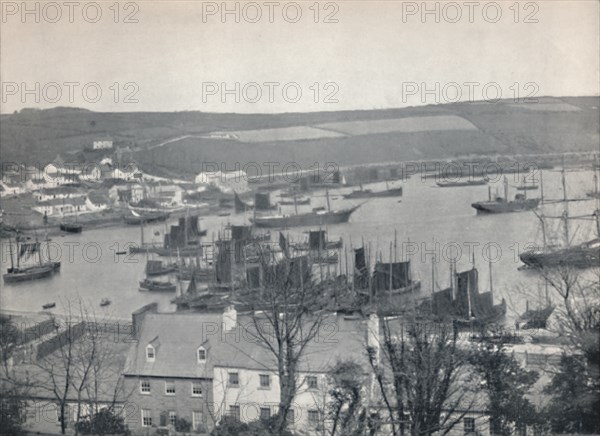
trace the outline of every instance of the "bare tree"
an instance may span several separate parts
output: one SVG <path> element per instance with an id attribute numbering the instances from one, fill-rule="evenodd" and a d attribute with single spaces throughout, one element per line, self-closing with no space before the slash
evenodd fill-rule
<path id="1" fill-rule="evenodd" d="M 38 349 L 38 357 L 33 363 L 37 374 L 36 387 L 50 393 L 58 403 L 61 432 L 65 434 L 69 415 L 68 404 L 73 402 L 76 406 L 75 415 L 76 423 L 82 418 L 84 405 L 88 406 L 87 413 L 98 413 L 100 398 L 107 393 L 106 388 L 111 389 L 113 409 L 123 383 L 117 368 L 112 364 L 114 360 L 114 351 L 110 347 L 102 329 L 97 328 L 108 323 L 98 323 L 93 311 L 88 308 L 79 300 L 76 304 L 68 300 L 65 305 L 65 317 L 53 317 L 55 329 L 51 338 Z M 75 425 L 75 435 L 79 431 Z"/>
<path id="2" fill-rule="evenodd" d="M 382 323 L 382 333 L 380 341 L 380 352 L 368 346 L 371 364 L 381 396 L 380 401 L 388 415 L 391 432 L 394 436 L 408 433 L 412 435 L 430 435 L 434 433 L 445 435 L 459 422 L 472 407 L 475 401 L 461 379 L 467 366 L 466 357 L 457 347 L 457 333 L 451 325 L 434 323 L 424 320 L 401 323 L 384 319 Z"/>
<path id="3" fill-rule="evenodd" d="M 549 328 L 567 340 L 575 353 L 585 359 L 585 364 L 590 372 L 591 379 L 598 380 L 600 376 L 600 348 L 597 337 L 600 333 L 600 269 L 582 270 L 566 267 L 540 269 L 541 278 L 547 282 L 551 294 L 551 298 L 556 304 L 554 319 Z"/>
<path id="4" fill-rule="evenodd" d="M 259 289 L 248 290 L 244 298 L 252 310 L 251 324 L 247 330 L 250 336 L 272 356 L 276 365 L 280 388 L 279 410 L 275 420 L 273 431 L 277 434 L 283 434 L 288 425 L 288 416 L 291 406 L 300 386 L 298 374 L 300 363 L 308 345 L 316 337 L 323 320 L 323 314 L 321 310 L 325 305 L 320 286 L 311 279 L 309 260 L 305 257 L 285 258 L 277 262 L 266 256 L 261 258 L 261 264 L 263 280 Z"/>

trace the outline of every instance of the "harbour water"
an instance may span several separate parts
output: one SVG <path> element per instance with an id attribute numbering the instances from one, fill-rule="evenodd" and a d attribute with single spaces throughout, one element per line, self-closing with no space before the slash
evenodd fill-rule
<path id="1" fill-rule="evenodd" d="M 493 286 L 495 302 L 505 298 L 508 306 L 507 323 L 524 310 L 525 302 L 541 285 L 536 272 L 517 270 L 521 263 L 517 256 L 531 244 L 541 244 L 540 222 L 532 212 L 477 216 L 470 203 L 488 198 L 488 186 L 438 188 L 433 179 L 424 180 L 417 175 L 405 181 L 390 182 L 390 187 L 404 186 L 403 196 L 396 198 L 375 198 L 363 204 L 351 217 L 349 223 L 327 227 L 329 239 L 343 238 L 350 268 L 352 264 L 351 248 L 370 244 L 373 263 L 376 252 L 386 262 L 390 256 L 390 247 L 396 233 L 396 260 L 411 258 L 413 277 L 422 281 L 422 288 L 417 298 L 426 296 L 432 291 L 432 252 L 436 252 L 435 288 L 443 288 L 449 284 L 449 261 L 455 257 L 458 271 L 469 269 L 474 262 L 479 271 L 479 291 L 489 290 L 489 259 L 492 258 Z M 85 229 L 81 235 L 52 236 L 49 253 L 53 259 L 62 261 L 61 272 L 48 279 L 1 286 L 0 305 L 3 309 L 34 312 L 41 311 L 43 303 L 56 302 L 55 313 L 63 312 L 66 304 L 79 298 L 99 315 L 128 320 L 133 311 L 150 302 L 157 302 L 161 311 L 174 311 L 175 307 L 170 302 L 174 294 L 139 292 L 138 285 L 144 274 L 146 255 L 117 255 L 129 243 L 140 244 L 140 228 L 134 225 L 99 229 Z M 593 173 L 588 170 L 567 170 L 567 197 L 585 199 L 568 203 L 570 216 L 591 215 L 598 206 L 598 200 L 586 198 L 586 192 L 593 190 Z M 216 236 L 228 224 L 247 224 L 252 213 L 236 214 L 225 217 L 209 216 L 201 218 L 200 226 L 208 231 L 207 241 Z M 543 170 L 544 193 L 545 199 L 563 199 L 560 170 Z M 572 221 L 570 229 L 573 242 L 596 238 L 594 221 Z M 347 208 L 364 200 L 343 200 L 342 195 L 355 188 L 328 191 L 332 209 Z M 161 241 L 166 227 L 164 223 L 145 228 L 145 241 Z M 539 207 L 546 215 L 561 216 L 565 203 L 550 203 Z M 308 227 L 281 230 L 293 240 L 306 240 Z M 7 241 L 2 241 L 1 271 L 11 266 Z M 325 190 L 314 193 L 310 207 L 326 206 Z M 562 237 L 561 222 L 553 219 L 547 226 L 547 232 Z M 513 175 L 509 175 L 509 197 L 522 192 L 513 188 L 521 183 Z M 503 184 L 500 180 L 490 184 L 493 197 L 496 192 L 503 196 Z M 368 184 L 368 189 L 381 190 L 387 188 L 385 183 Z M 105 308 L 98 305 L 103 298 L 109 298 L 113 303 Z M 540 190 L 527 191 L 527 197 L 540 197 Z M 345 252 L 341 250 L 341 269 L 345 272 Z M 294 206 L 283 206 L 283 213 L 294 213 Z M 273 230 L 271 239 L 277 244 L 278 231 Z M 331 273 L 340 269 L 340 264 L 329 267 Z M 272 201 L 277 200 L 277 193 L 272 193 Z"/>

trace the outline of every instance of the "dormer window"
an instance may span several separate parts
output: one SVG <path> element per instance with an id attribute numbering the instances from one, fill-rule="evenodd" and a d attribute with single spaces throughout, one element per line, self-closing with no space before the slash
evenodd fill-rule
<path id="1" fill-rule="evenodd" d="M 206 360 L 206 349 L 203 347 L 199 347 L 197 351 L 197 355 L 198 363 L 204 363 Z"/>
<path id="2" fill-rule="evenodd" d="M 155 349 L 152 345 L 148 345 L 146 348 L 146 358 L 147 362 L 154 362 L 155 360 Z"/>

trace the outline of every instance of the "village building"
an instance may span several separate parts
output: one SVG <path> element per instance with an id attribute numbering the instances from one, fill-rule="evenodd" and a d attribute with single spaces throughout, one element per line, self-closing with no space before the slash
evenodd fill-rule
<path id="1" fill-rule="evenodd" d="M 256 334 L 254 320 L 250 314 L 238 314 L 232 305 L 220 313 L 157 313 L 155 305 L 149 305 L 134 314 L 134 324 L 139 340 L 130 349 L 124 374 L 126 390 L 133 392 L 131 400 L 140 406 L 139 414 L 128 422 L 133 434 L 145 434 L 148 430 L 172 427 L 176 419 L 183 418 L 189 421 L 194 429 L 207 432 L 225 416 L 232 416 L 246 423 L 271 417 L 278 412 L 279 396 L 279 383 L 276 359 Z M 328 416 L 331 388 L 328 373 L 340 360 L 352 360 L 364 368 L 365 375 L 371 379 L 364 394 L 374 413 L 378 413 L 384 420 L 381 434 L 388 434 L 385 421 L 387 413 L 369 362 L 369 352 L 380 365 L 388 365 L 381 357 L 380 320 L 375 314 L 366 319 L 349 320 L 332 312 L 323 320 L 318 334 L 307 344 L 298 368 L 298 389 L 289 414 L 290 428 L 315 436 L 326 433 L 332 424 Z M 459 436 L 467 434 L 492 435 L 495 430 L 490 422 L 485 394 L 478 393 L 462 398 L 458 408 L 442 412 L 458 421 L 448 434 Z M 515 431 L 524 436 L 532 429 L 519 424 Z M 553 364 L 558 353 L 553 350 Z"/>
<path id="2" fill-rule="evenodd" d="M 92 150 L 109 150 L 113 148 L 113 140 L 109 138 L 98 138 L 100 139 L 93 140 L 91 147 Z"/>
<path id="3" fill-rule="evenodd" d="M 130 347 L 123 374 L 125 391 L 132 392 L 128 400 L 138 406 L 137 414 L 126 417 L 126 423 L 134 435 L 144 435 L 150 429 L 173 427 L 177 419 L 184 419 L 189 422 L 194 430 L 208 432 L 214 425 L 212 391 L 212 377 L 215 351 L 219 348 L 218 339 L 213 333 L 222 322 L 221 314 L 168 314 L 156 313 L 156 303 L 145 307 L 133 314 L 133 323 L 137 336 L 137 342 Z"/>
<path id="4" fill-rule="evenodd" d="M 244 171 L 240 170 L 239 171 L 221 172 L 222 171 L 210 172 L 201 172 L 195 179 L 195 183 L 203 185 L 216 187 L 222 192 L 231 194 L 235 191 L 237 193 L 244 193 L 249 191 L 248 179 L 247 175 Z"/>
<path id="5" fill-rule="evenodd" d="M 41 189 L 34 194 L 34 197 L 37 201 L 42 202 L 50 200 L 61 199 L 66 199 L 86 196 L 85 192 L 75 187 L 69 186 L 58 186 L 60 187 L 49 188 L 45 188 Z"/>
<path id="6" fill-rule="evenodd" d="M 87 210 L 86 205 L 86 197 L 77 196 L 79 197 L 67 198 L 57 198 L 39 202 L 32 207 L 33 210 L 43 215 L 50 216 L 58 216 L 73 215 Z"/>

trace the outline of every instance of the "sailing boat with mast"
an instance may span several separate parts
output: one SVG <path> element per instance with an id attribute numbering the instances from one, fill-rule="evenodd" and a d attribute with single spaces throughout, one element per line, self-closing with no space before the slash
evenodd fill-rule
<path id="1" fill-rule="evenodd" d="M 490 288 L 488 292 L 480 293 L 478 283 L 478 271 L 474 265 L 468 271 L 457 272 L 455 263 L 450 263 L 450 287 L 439 291 L 433 291 L 430 308 L 433 315 L 442 320 L 452 320 L 458 327 L 470 327 L 483 326 L 497 322 L 506 315 L 506 302 L 503 298 L 500 304 L 494 304 L 493 295 L 493 289 L 490 262 Z"/>
<path id="2" fill-rule="evenodd" d="M 568 204 L 570 200 L 568 198 L 565 171 L 563 166 L 562 175 L 563 197 L 564 209 L 562 215 L 558 216 L 546 216 L 533 211 L 540 222 L 543 245 L 541 249 L 533 249 L 525 251 L 519 255 L 520 260 L 526 265 L 533 268 L 572 267 L 582 269 L 596 267 L 600 264 L 600 210 L 595 210 L 591 215 L 569 216 Z M 595 220 L 596 226 L 597 238 L 578 244 L 574 244 L 570 235 L 569 224 L 570 220 Z M 563 233 L 563 246 L 552 245 L 548 244 L 546 232 L 546 219 L 558 219 L 562 221 Z"/>
<path id="3" fill-rule="evenodd" d="M 326 191 L 327 203 L 327 209 L 321 208 L 314 208 L 311 212 L 297 213 L 294 215 L 285 215 L 255 216 L 249 220 L 258 227 L 269 228 L 278 228 L 304 226 L 322 226 L 334 224 L 347 223 L 352 213 L 358 209 L 363 204 L 346 209 L 331 210 L 328 191 Z"/>
<path id="4" fill-rule="evenodd" d="M 27 240 L 17 235 L 15 239 L 15 250 L 13 253 L 13 245 L 11 241 L 9 244 L 11 267 L 7 268 L 7 272 L 3 276 L 4 283 L 11 283 L 35 280 L 49 277 L 59 270 L 61 265 L 60 261 L 45 261 L 42 259 L 41 244 L 38 240 L 36 234 L 35 242 L 26 242 Z M 37 263 L 27 265 L 23 265 L 22 262 L 26 262 L 30 257 L 34 256 L 37 252 Z"/>

